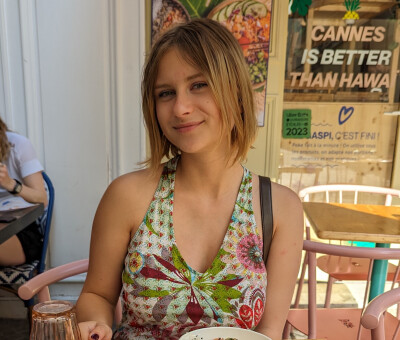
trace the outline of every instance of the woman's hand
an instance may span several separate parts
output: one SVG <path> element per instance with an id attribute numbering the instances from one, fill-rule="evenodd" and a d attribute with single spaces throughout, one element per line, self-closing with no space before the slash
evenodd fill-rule
<path id="1" fill-rule="evenodd" d="M 81 335 L 82 340 L 111 340 L 112 336 L 112 330 L 107 324 L 103 323 L 98 323 L 95 321 L 87 321 L 85 322 L 81 322 L 78 324 L 80 329 Z"/>
<path id="2" fill-rule="evenodd" d="M 13 190 L 16 183 L 15 182 L 9 175 L 8 170 L 6 165 L 2 163 L 0 163 L 0 186 L 6 190 L 8 191 L 12 191 Z"/>
<path id="3" fill-rule="evenodd" d="M 48 203 L 46 192 L 42 175 L 40 171 L 27 176 L 22 179 L 22 189 L 17 196 L 21 197 L 26 201 L 32 203 L 43 203 L 46 207 Z M 16 184 L 15 180 L 9 176 L 8 170 L 6 165 L 0 162 L 0 187 L 1 187 L 8 191 L 12 191 Z"/>

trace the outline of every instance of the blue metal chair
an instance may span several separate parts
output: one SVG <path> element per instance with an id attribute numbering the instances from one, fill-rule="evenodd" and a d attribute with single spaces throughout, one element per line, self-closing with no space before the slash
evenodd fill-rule
<path id="1" fill-rule="evenodd" d="M 39 262 L 38 270 L 38 274 L 42 273 L 45 269 L 46 260 L 48 244 L 52 217 L 54 202 L 54 196 L 55 196 L 53 184 L 48 176 L 45 172 L 42 172 L 43 178 L 47 186 L 46 190 L 48 193 L 48 205 L 45 211 L 40 219 L 40 223 L 44 231 L 43 247 L 42 248 L 41 258 Z"/>
<path id="2" fill-rule="evenodd" d="M 48 244 L 54 203 L 54 198 L 55 194 L 53 185 L 50 179 L 46 173 L 42 172 L 43 177 L 48 198 L 48 205 L 38 221 L 41 226 L 43 233 L 43 243 L 41 255 L 41 258 L 32 262 L 16 266 L 12 266 L 0 267 L 0 289 L 8 291 L 18 296 L 18 288 L 33 277 L 38 274 L 42 273 L 45 269 Z M 28 316 L 30 321 L 30 316 L 31 308 L 34 303 L 34 298 L 27 300 L 23 300 L 25 305 L 28 309 Z"/>

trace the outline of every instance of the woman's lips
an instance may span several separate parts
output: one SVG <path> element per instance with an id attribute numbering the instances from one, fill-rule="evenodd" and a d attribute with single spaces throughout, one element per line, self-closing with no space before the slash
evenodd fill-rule
<path id="1" fill-rule="evenodd" d="M 189 132 L 193 130 L 197 127 L 203 123 L 201 122 L 189 122 L 191 123 L 180 124 L 174 127 L 178 132 L 182 133 Z"/>

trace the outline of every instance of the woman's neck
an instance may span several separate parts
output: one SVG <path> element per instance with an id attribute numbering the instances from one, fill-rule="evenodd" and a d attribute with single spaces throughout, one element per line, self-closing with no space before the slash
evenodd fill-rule
<path id="1" fill-rule="evenodd" d="M 225 155 L 206 156 L 187 154 L 182 154 L 177 167 L 176 180 L 178 187 L 190 191 L 216 198 L 223 196 L 233 188 L 237 188 L 238 184 L 240 185 L 243 174 L 243 168 L 239 162 L 234 162 L 226 158 Z"/>

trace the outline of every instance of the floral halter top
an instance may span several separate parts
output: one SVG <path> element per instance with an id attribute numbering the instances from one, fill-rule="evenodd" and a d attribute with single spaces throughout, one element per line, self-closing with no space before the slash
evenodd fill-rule
<path id="1" fill-rule="evenodd" d="M 262 240 L 257 230 L 252 205 L 252 173 L 244 168 L 244 173 L 233 213 L 221 247 L 209 269 L 203 273 L 197 272 L 186 263 L 179 252 L 174 238 L 173 221 L 174 186 L 176 168 L 179 157 L 169 161 L 165 166 L 159 184 L 143 221 L 130 242 L 122 276 L 123 319 L 112 339 L 118 340 L 159 339 L 177 339 L 187 332 L 203 327 L 228 326 L 255 329 L 264 312 L 265 292 L 267 281 L 266 269 L 262 257 Z"/>

